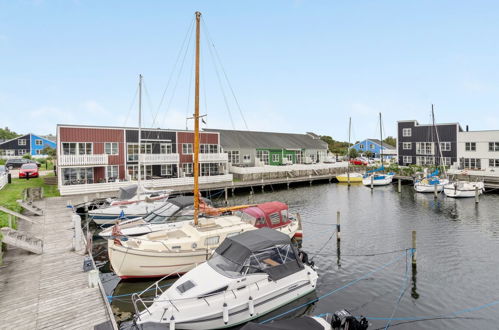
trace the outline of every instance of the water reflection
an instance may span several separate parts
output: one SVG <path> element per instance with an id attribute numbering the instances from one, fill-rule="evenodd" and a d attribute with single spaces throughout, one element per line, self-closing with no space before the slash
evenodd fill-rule
<path id="1" fill-rule="evenodd" d="M 371 194 L 370 189 L 361 185 L 325 184 L 278 190 L 272 193 L 270 188 L 262 194 L 258 188 L 252 195 L 240 192 L 235 198 L 229 198 L 229 204 L 247 203 L 249 198 L 252 203 L 277 200 L 289 203 L 291 212 L 299 212 L 303 220 L 304 239 L 303 248 L 312 257 L 326 243 L 336 225 L 336 212 L 341 210 L 341 242 L 329 242 L 323 251 L 313 259 L 319 270 L 318 295 L 334 290 L 392 260 L 396 254 L 367 256 L 370 253 L 402 249 L 411 247 L 411 231 L 416 229 L 418 238 L 418 265 L 412 269 L 410 288 L 411 294 L 406 294 L 400 302 L 396 317 L 440 314 L 480 305 L 498 298 L 494 296 L 499 291 L 497 253 L 499 249 L 499 195 L 483 194 L 478 205 L 471 199 L 450 199 L 440 194 L 436 200 L 432 194 L 416 194 L 411 186 L 403 186 L 400 194 L 396 186 L 378 187 Z M 405 273 L 405 263 L 399 262 L 371 276 L 314 304 L 313 311 L 307 309 L 303 313 L 328 313 L 345 308 L 367 316 L 386 317 L 391 315 Z M 103 281 L 108 295 L 121 297 L 112 298 L 112 305 L 118 315 L 124 318 L 129 317 L 133 310 L 130 298 L 125 295 L 144 290 L 152 281 L 120 281 L 112 272 L 107 262 L 105 242 L 94 236 L 94 254 L 101 267 Z M 499 308 L 493 307 L 473 313 L 474 319 L 450 319 L 416 323 L 419 329 L 446 329 L 497 328 L 496 323 L 490 320 L 499 319 Z M 398 324 L 397 329 L 413 329 L 415 324 Z M 372 320 L 372 328 L 383 327 L 385 322 Z M 123 328 L 129 323 L 122 322 Z"/>

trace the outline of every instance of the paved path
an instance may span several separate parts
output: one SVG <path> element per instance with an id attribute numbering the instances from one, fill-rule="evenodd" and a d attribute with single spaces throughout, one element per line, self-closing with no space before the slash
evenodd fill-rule
<path id="1" fill-rule="evenodd" d="M 82 271 L 83 259 L 82 255 L 72 251 L 73 229 L 71 219 L 71 210 L 66 207 L 67 199 L 60 197 L 46 199 L 36 204 L 44 210 L 44 216 L 31 217 L 39 221 L 35 224 L 29 224 L 19 219 L 19 229 L 28 232 L 44 240 L 44 252 L 40 255 L 32 254 L 19 249 L 8 250 L 4 255 L 4 266 L 0 266 L 0 329 L 93 329 L 95 325 L 110 321 L 105 302 L 98 288 L 88 288 L 88 274 Z"/>

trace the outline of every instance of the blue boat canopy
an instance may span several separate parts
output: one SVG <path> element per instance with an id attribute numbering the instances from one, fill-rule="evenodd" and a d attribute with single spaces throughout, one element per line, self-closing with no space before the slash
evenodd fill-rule
<path id="1" fill-rule="evenodd" d="M 434 172 L 428 175 L 427 174 L 427 178 L 430 178 L 438 175 L 439 174 L 439 170 L 437 168 Z"/>
<path id="2" fill-rule="evenodd" d="M 385 169 L 384 166 L 383 166 L 379 167 L 379 168 L 368 171 L 365 173 L 371 173 L 375 172 L 382 171 Z"/>

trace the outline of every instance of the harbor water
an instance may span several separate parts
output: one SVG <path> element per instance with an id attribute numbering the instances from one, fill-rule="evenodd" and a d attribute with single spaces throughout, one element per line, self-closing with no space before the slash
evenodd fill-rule
<path id="1" fill-rule="evenodd" d="M 353 281 L 358 281 L 329 295 L 315 303 L 283 316 L 290 317 L 302 314 L 316 315 L 346 309 L 356 316 L 364 315 L 369 318 L 370 329 L 384 328 L 392 315 L 390 326 L 399 329 L 499 329 L 499 304 L 486 307 L 481 306 L 499 300 L 499 195 L 491 194 L 481 195 L 479 205 L 472 199 L 451 199 L 441 195 L 436 199 L 430 194 L 416 194 L 411 186 L 403 186 L 400 194 L 395 186 L 377 187 L 372 191 L 362 185 L 325 184 L 252 194 L 245 193 L 229 199 L 230 204 L 279 200 L 288 203 L 291 212 L 300 213 L 303 224 L 304 237 L 302 245 L 318 268 L 319 278 L 316 295 L 303 298 L 300 304 L 343 287 Z M 111 304 L 119 320 L 123 320 L 122 327 L 127 328 L 133 312 L 130 294 L 144 289 L 154 281 L 120 281 L 108 267 L 104 241 L 94 236 L 94 254 L 101 267 L 102 277 L 108 295 L 113 296 Z M 417 267 L 413 269 L 410 258 L 411 234 L 412 230 L 417 230 Z M 335 235 L 337 211 L 341 213 L 341 241 L 338 243 Z M 287 306 L 260 320 L 285 312 L 294 306 Z"/>

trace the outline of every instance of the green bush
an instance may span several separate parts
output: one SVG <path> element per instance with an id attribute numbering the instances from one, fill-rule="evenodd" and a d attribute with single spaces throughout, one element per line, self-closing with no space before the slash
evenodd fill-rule
<path id="1" fill-rule="evenodd" d="M 30 154 L 26 154 L 21 157 L 27 159 L 32 159 L 32 158 Z"/>

